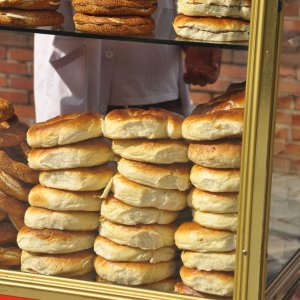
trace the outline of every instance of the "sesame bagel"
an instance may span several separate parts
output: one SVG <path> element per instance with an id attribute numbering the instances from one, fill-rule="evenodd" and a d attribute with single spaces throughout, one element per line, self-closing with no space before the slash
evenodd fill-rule
<path id="1" fill-rule="evenodd" d="M 6 152 L 0 150 L 0 162 L 1 160 L 0 169 L 4 172 L 5 172 L 15 178 L 27 183 L 32 183 L 30 184 L 38 183 L 38 178 L 39 176 L 37 172 L 28 167 L 28 165 L 14 160 L 8 155 L 7 156 Z"/>
<path id="2" fill-rule="evenodd" d="M 0 1 L 0 8 L 11 8 L 25 10 L 57 10 L 60 5 L 60 0 L 4 0 Z"/>
<path id="3" fill-rule="evenodd" d="M 140 0 L 138 1 L 132 0 L 78 0 L 73 0 L 72 3 L 76 11 L 80 13 L 93 15 L 112 16 L 116 15 L 119 16 L 131 15 L 132 16 L 145 16 L 150 15 L 157 9 L 157 4 L 156 0 Z"/>
<path id="4" fill-rule="evenodd" d="M 75 24 L 75 28 L 80 31 L 85 32 L 101 34 L 105 35 L 109 34 L 114 35 L 146 35 L 151 34 L 154 30 L 155 26 L 155 22 L 151 17 L 147 16 L 113 16 L 109 17 L 105 16 L 99 16 L 87 15 L 80 13 L 76 13 L 73 18 Z"/>
<path id="5" fill-rule="evenodd" d="M 32 27 L 53 26 L 57 26 L 61 25 L 64 21 L 64 16 L 56 11 L 46 10 L 35 11 L 35 10 L 30 11 L 30 10 L 5 9 L 4 9 L 0 10 L 0 24 L 3 25 L 19 26 Z"/>
<path id="6" fill-rule="evenodd" d="M 12 103 L 5 99 L 1 98 L 0 99 L 0 122 L 6 121 L 11 118 L 13 117 L 14 113 L 14 109 Z M 1 8 L 1 3 L 3 2 L 0 2 L 0 6 Z"/>

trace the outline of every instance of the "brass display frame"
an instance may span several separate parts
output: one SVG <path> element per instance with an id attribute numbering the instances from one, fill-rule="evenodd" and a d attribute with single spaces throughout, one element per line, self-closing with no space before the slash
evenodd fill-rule
<path id="1" fill-rule="evenodd" d="M 248 56 L 247 81 L 246 95 L 247 101 L 245 112 L 245 126 L 243 146 L 241 177 L 241 200 L 239 218 L 237 257 L 237 264 L 234 300 L 252 300 L 265 299 L 265 272 L 268 230 L 268 225 L 270 206 L 270 196 L 274 127 L 277 93 L 278 67 L 278 59 L 280 52 L 280 46 L 282 22 L 282 13 L 277 13 L 278 1 L 274 0 L 252 0 L 251 32 Z M 0 294 L 40 299 L 73 300 L 100 299 L 111 300 L 139 299 L 152 300 L 195 300 L 200 298 L 111 285 L 29 274 L 19 272 L 0 270 Z"/>
<path id="2" fill-rule="evenodd" d="M 278 89 L 278 82 L 281 48 L 283 20 L 283 1 L 273 0 L 264 1 L 258 0 L 252 0 L 250 39 L 249 44 L 246 93 L 245 122 L 243 141 L 239 216 L 238 227 L 237 262 L 235 277 L 235 289 L 234 300 L 246 299 L 248 300 L 265 299 L 266 279 L 266 261 L 268 245 L 268 239 L 271 191 L 273 153 Z"/>

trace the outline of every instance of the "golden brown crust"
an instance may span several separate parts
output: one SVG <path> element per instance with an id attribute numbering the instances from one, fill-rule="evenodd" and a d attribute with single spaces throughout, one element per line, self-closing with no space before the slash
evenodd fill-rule
<path id="1" fill-rule="evenodd" d="M 212 141 L 192 142 L 190 143 L 188 151 L 188 156 L 190 160 L 196 164 L 206 167 L 215 168 L 240 168 L 241 153 L 242 143 L 240 139 L 225 139 L 223 140 Z"/>
<path id="2" fill-rule="evenodd" d="M 145 35 L 149 34 L 153 32 L 155 27 L 155 22 L 151 17 L 145 16 L 125 16 L 111 17 L 97 16 L 85 15 L 81 13 L 76 13 L 73 18 L 77 30 L 87 32 L 102 34 L 125 35 Z"/>
<path id="3" fill-rule="evenodd" d="M 218 33 L 231 32 L 244 32 L 249 31 L 249 22 L 241 19 L 225 18 L 203 17 L 189 17 L 182 15 L 177 15 L 174 21 L 174 25 L 178 27 L 193 24 L 193 26 L 197 26 L 197 29 L 202 30 L 206 30 L 212 32 Z"/>
<path id="4" fill-rule="evenodd" d="M 57 26 L 61 25 L 64 21 L 63 15 L 55 11 L 30 11 L 11 9 L 4 9 L 0 11 L 0 24 L 2 25 L 23 26 L 30 27 L 53 26 Z"/>
<path id="5" fill-rule="evenodd" d="M 0 268 L 8 268 L 18 266 L 22 265 L 21 264 L 21 249 L 20 249 L 16 247 L 0 247 Z"/>
<path id="6" fill-rule="evenodd" d="M 86 1 L 80 0 L 72 0 L 73 6 L 77 12 L 85 14 L 96 15 L 113 15 L 126 16 L 124 15 L 144 16 L 151 15 L 156 10 L 157 6 L 156 0 L 138 0 L 140 1 L 132 0 L 84 0 Z"/>
<path id="7" fill-rule="evenodd" d="M 229 110 L 239 108 L 244 108 L 245 106 L 245 91 L 243 90 L 239 90 L 237 91 L 232 91 L 228 92 L 223 95 L 213 98 L 209 101 L 205 103 L 199 105 L 193 110 L 192 115 L 202 114 L 208 114 L 223 110 Z"/>
<path id="8" fill-rule="evenodd" d="M 18 162 L 15 161 L 8 156 L 5 152 L 0 150 L 0 162 L 1 160 L 0 168 L 2 171 L 7 173 L 15 178 L 27 183 L 38 183 L 38 172 L 35 171 L 31 169 L 25 164 Z"/>
<path id="9" fill-rule="evenodd" d="M 206 299 L 213 299 L 215 300 L 228 299 L 230 298 L 219 297 L 211 295 L 204 293 L 199 292 L 189 287 L 182 282 L 177 282 L 175 286 L 175 293 L 183 295 L 185 295 L 199 297 Z"/>
<path id="10" fill-rule="evenodd" d="M 0 2 L 0 8 L 11 8 L 25 10 L 54 10 L 58 9 L 60 4 L 60 0 L 3 0 L 1 1 Z"/>
<path id="11" fill-rule="evenodd" d="M 15 242 L 16 240 L 17 235 L 17 231 L 14 226 L 10 223 L 0 223 L 0 245 L 3 245 Z"/>
<path id="12" fill-rule="evenodd" d="M 14 113 L 14 109 L 12 103 L 11 104 L 8 100 L 1 98 L 0 99 L 0 122 L 6 121 L 11 118 L 13 117 Z M 3 2 L 0 2 L 0 6 L 1 8 L 1 3 Z"/>
<path id="13" fill-rule="evenodd" d="M 83 236 L 87 235 L 94 234 L 94 231 L 73 231 L 65 230 L 49 229 L 45 229 L 39 230 L 41 229 L 33 229 L 26 226 L 24 226 L 19 232 L 19 234 L 30 234 L 42 240 L 46 240 L 57 239 L 57 238 L 61 239 L 62 243 L 70 237 L 68 236 Z"/>
<path id="14" fill-rule="evenodd" d="M 75 113 L 71 114 L 64 114 L 56 117 L 47 121 L 34 124 L 27 132 L 27 141 L 29 145 L 34 148 L 53 147 L 59 145 L 64 145 L 73 143 L 97 137 L 102 136 L 102 131 L 101 126 L 102 120 L 102 116 L 97 113 Z"/>
<path id="15" fill-rule="evenodd" d="M 94 270 L 93 265 L 95 254 L 91 248 L 87 250 L 65 254 L 54 254 L 38 253 L 30 252 L 23 250 L 21 260 L 21 271 L 36 274 L 49 275 L 69 277 L 75 277 L 84 275 L 89 273 Z"/>

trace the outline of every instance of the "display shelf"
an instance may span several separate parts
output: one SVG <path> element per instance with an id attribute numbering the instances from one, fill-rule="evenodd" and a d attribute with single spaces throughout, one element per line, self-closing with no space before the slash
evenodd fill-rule
<path id="1" fill-rule="evenodd" d="M 153 34 L 148 36 L 117 36 L 86 33 L 76 31 L 72 18 L 73 16 L 73 10 L 70 2 L 62 2 L 60 9 L 58 11 L 64 15 L 65 21 L 60 28 L 43 27 L 33 28 L 13 26 L 8 26 L 0 25 L 0 30 L 17 31 L 21 32 L 36 33 L 55 35 L 79 37 L 88 38 L 99 39 L 112 40 L 127 41 L 147 43 L 158 44 L 164 44 L 184 46 L 201 46 L 223 48 L 241 50 L 248 50 L 248 42 L 231 42 L 219 43 L 205 42 L 189 40 L 177 37 L 177 36 L 172 26 L 173 21 L 177 13 L 175 9 L 161 9 L 159 8 L 153 16 L 155 23 L 155 30 Z"/>

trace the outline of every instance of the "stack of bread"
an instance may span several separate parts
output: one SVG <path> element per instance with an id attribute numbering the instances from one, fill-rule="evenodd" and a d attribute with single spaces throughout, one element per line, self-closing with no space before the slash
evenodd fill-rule
<path id="1" fill-rule="evenodd" d="M 60 13 L 56 12 L 60 4 L 60 0 L 0 0 L 0 25 L 8 25 L 32 27 L 45 26 L 58 26 L 62 24 L 65 18 Z"/>
<path id="2" fill-rule="evenodd" d="M 102 138 L 102 117 L 95 113 L 86 113 L 78 114 L 74 113 L 60 116 L 45 122 L 35 124 L 28 130 L 27 137 L 28 144 L 33 148 L 29 153 L 28 162 L 31 168 L 41 171 L 39 177 L 39 184 L 30 191 L 29 200 L 30 205 L 25 214 L 25 226 L 19 232 L 17 239 L 18 245 L 22 249 L 21 270 L 25 272 L 68 277 L 89 279 L 94 269 L 93 264 L 95 256 L 93 251 L 93 247 L 97 229 L 99 225 L 99 213 L 101 205 L 101 191 L 107 184 L 115 172 L 108 162 L 114 159 L 110 146 Z"/>
<path id="3" fill-rule="evenodd" d="M 187 154 L 188 146 L 182 138 L 181 129 L 183 117 L 164 110 L 154 109 L 149 110 L 135 109 L 113 110 L 106 116 L 103 130 L 106 137 L 113 139 L 112 146 L 114 153 L 120 157 L 118 164 L 118 171 L 105 193 L 106 198 L 103 202 L 101 209 L 101 219 L 98 237 L 95 242 L 94 250 L 98 256 L 95 262 L 95 268 L 98 275 L 98 282 L 107 282 L 131 286 L 136 286 L 164 291 L 173 291 L 175 282 L 174 276 L 177 268 L 174 234 L 177 227 L 175 222 L 180 211 L 186 207 L 187 195 L 185 191 L 191 187 L 189 177 L 190 167 Z"/>
<path id="4" fill-rule="evenodd" d="M 4 99 L 0 99 L 0 268 L 19 268 L 21 260 L 21 252 L 16 243 L 16 238 L 18 230 L 24 225 L 24 216 L 27 206 L 29 191 L 32 185 L 38 182 L 38 173 L 30 169 L 26 164 L 28 149 L 25 139 L 27 129 L 26 125 L 20 122 L 14 114 L 14 109 L 11 103 Z"/>
<path id="5" fill-rule="evenodd" d="M 214 0 L 177 0 L 178 14 L 174 21 L 174 30 L 176 31 L 177 35 L 185 38 L 209 41 L 216 41 L 220 42 L 231 41 L 245 41 L 249 39 L 249 23 L 251 11 L 251 0 L 230 0 L 226 1 Z"/>
<path id="6" fill-rule="evenodd" d="M 151 15 L 157 9 L 157 0 L 77 0 L 73 0 L 73 6 L 76 12 L 74 19 L 76 29 L 81 31 L 102 34 L 125 35 L 146 35 L 152 33 L 155 27 L 155 23 Z"/>
<path id="7" fill-rule="evenodd" d="M 220 296 L 232 296 L 234 282 L 235 256 L 237 223 L 238 197 L 240 182 L 241 138 L 243 130 L 243 121 L 245 92 L 239 90 L 228 92 L 222 96 L 212 99 L 208 103 L 197 106 L 191 116 L 187 117 L 183 123 L 183 136 L 190 141 L 188 157 L 194 164 L 191 171 L 191 181 L 194 187 L 188 195 L 188 204 L 193 210 L 193 222 L 182 224 L 175 233 L 176 246 L 183 251 L 181 257 L 184 265 L 179 272 L 184 284 L 180 283 L 176 287 L 177 293 L 205 293 Z"/>

